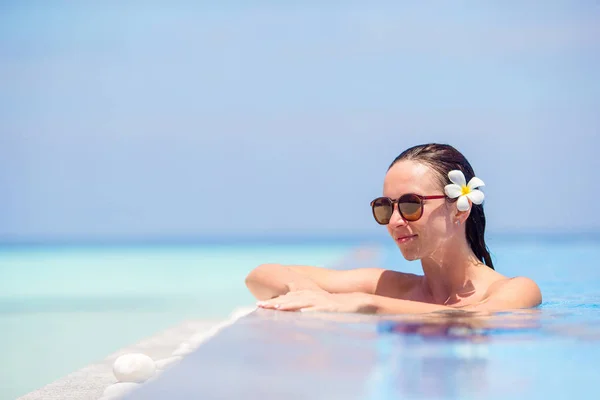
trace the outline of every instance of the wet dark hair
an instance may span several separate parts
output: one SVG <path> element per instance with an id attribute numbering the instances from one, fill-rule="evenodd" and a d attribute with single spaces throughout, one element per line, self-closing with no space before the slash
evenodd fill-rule
<path id="1" fill-rule="evenodd" d="M 475 176 L 474 170 L 463 154 L 453 147 L 445 144 L 430 143 L 412 147 L 401 153 L 391 164 L 388 170 L 398 162 L 406 160 L 414 161 L 428 166 L 435 171 L 440 183 L 443 188 L 446 184 L 450 183 L 447 177 L 449 171 L 458 169 L 464 173 L 467 182 Z M 471 210 L 470 214 L 466 222 L 466 237 L 471 248 L 476 257 L 486 265 L 492 269 L 494 269 L 490 254 L 485 242 L 485 229 L 486 221 L 483 206 L 483 204 L 479 205 L 473 204 Z M 454 198 L 448 201 L 456 201 Z"/>

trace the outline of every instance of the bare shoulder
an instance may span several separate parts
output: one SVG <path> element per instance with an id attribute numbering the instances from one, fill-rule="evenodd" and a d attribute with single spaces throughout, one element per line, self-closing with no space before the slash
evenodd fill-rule
<path id="1" fill-rule="evenodd" d="M 513 292 L 516 291 L 531 293 L 529 292 L 542 294 L 536 282 L 529 278 L 521 276 L 517 277 L 504 277 L 495 282 L 490 286 L 489 291 L 490 294 L 493 293 L 509 291 Z"/>
<path id="2" fill-rule="evenodd" d="M 389 297 L 399 298 L 414 287 L 416 282 L 421 279 L 416 275 L 382 268 L 359 268 L 345 271 L 341 274 L 345 275 L 345 280 L 353 281 L 358 286 L 360 286 L 360 291 L 366 293 Z"/>
<path id="3" fill-rule="evenodd" d="M 391 270 L 383 270 L 380 275 L 376 285 L 372 293 L 381 296 L 401 299 L 403 298 L 416 287 L 420 285 L 423 277 L 418 275 Z"/>
<path id="4" fill-rule="evenodd" d="M 494 302 L 500 302 L 508 307 L 517 308 L 528 308 L 538 306 L 542 301 L 542 296 L 541 291 L 537 283 L 529 278 L 520 276 L 511 278 L 503 277 L 491 284 L 487 292 L 486 300 Z"/>

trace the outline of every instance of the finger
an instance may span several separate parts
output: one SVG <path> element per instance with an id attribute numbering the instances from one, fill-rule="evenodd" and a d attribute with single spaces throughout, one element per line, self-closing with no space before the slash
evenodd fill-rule
<path id="1" fill-rule="evenodd" d="M 274 309 L 278 309 L 290 303 L 306 303 L 308 300 L 302 300 L 302 296 L 292 296 L 285 295 L 264 301 L 260 301 L 256 303 L 258 307 L 265 308 Z M 307 306 L 315 303 L 312 302 L 308 302 Z"/>
<path id="2" fill-rule="evenodd" d="M 288 302 L 281 304 L 280 303 L 276 309 L 283 311 L 297 311 L 303 308 L 311 307 L 315 306 L 313 302 L 305 301 L 291 301 L 293 302 Z"/>
<path id="3" fill-rule="evenodd" d="M 297 292 L 290 292 L 284 295 L 279 296 L 271 299 L 260 302 L 258 303 L 265 304 L 281 304 L 290 301 L 296 301 L 303 298 L 314 298 L 314 294 L 306 291 L 299 291 Z"/>
<path id="4" fill-rule="evenodd" d="M 274 309 L 276 305 L 275 303 L 261 302 L 257 302 L 256 305 L 260 308 L 270 309 Z"/>
<path id="5" fill-rule="evenodd" d="M 297 292 L 291 292 L 278 297 L 257 303 L 257 306 L 264 308 L 287 310 L 296 309 L 299 307 L 305 307 L 314 306 L 320 299 L 320 294 L 313 291 L 302 290 Z"/>
<path id="6" fill-rule="evenodd" d="M 285 298 L 281 298 L 275 299 L 265 302 L 261 302 L 257 303 L 257 306 L 268 309 L 275 309 L 285 311 L 295 311 L 301 308 L 306 307 L 314 306 L 315 302 L 309 298 L 299 298 L 295 299 L 291 298 Z M 271 301 L 276 300 L 278 301 Z"/>
<path id="7" fill-rule="evenodd" d="M 286 295 L 283 295 L 272 298 L 267 300 L 259 301 L 256 304 L 257 306 L 265 308 L 272 308 L 277 304 L 284 302 L 289 299 L 289 297 L 286 293 Z"/>

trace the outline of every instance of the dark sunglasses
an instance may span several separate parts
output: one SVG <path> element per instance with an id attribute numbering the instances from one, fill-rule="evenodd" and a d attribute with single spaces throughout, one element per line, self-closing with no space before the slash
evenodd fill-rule
<path id="1" fill-rule="evenodd" d="M 424 201 L 431 199 L 441 199 L 446 197 L 445 195 L 423 196 L 416 194 L 404 194 L 399 199 L 395 200 L 385 197 L 379 197 L 370 202 L 372 209 L 373 215 L 378 224 L 384 225 L 388 224 L 393 214 L 394 208 L 394 204 L 398 203 L 398 211 L 404 220 L 411 222 L 417 221 L 423 215 Z"/>

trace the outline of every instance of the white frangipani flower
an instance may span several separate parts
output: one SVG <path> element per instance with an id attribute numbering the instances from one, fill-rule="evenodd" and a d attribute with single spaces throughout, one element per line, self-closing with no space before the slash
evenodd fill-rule
<path id="1" fill-rule="evenodd" d="M 459 211 L 467 211 L 470 207 L 469 200 L 475 204 L 481 204 L 484 199 L 484 193 L 476 188 L 481 187 L 485 185 L 481 179 L 474 177 L 466 184 L 466 179 L 462 171 L 458 170 L 451 170 L 448 174 L 451 184 L 446 185 L 444 189 L 446 194 L 450 198 L 458 198 L 457 207 Z"/>

